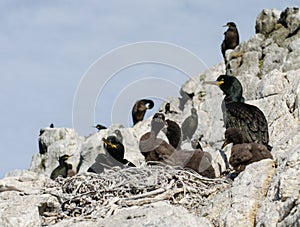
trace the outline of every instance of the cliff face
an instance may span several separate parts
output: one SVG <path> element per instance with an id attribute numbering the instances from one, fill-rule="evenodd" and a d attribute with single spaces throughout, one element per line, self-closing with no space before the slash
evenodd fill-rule
<path id="1" fill-rule="evenodd" d="M 269 226 L 277 225 L 282 226 L 300 225 L 300 120 L 300 11 L 296 8 L 289 8 L 282 12 L 274 10 L 264 10 L 258 15 L 255 28 L 257 34 L 249 40 L 240 44 L 235 50 L 230 50 L 226 52 L 227 64 L 221 63 L 186 82 L 182 87 L 181 93 L 196 94 L 185 103 L 183 110 L 179 110 L 179 98 L 168 98 L 172 106 L 179 114 L 166 116 L 180 123 L 189 115 L 192 105 L 198 109 L 199 123 L 195 136 L 203 135 L 202 146 L 204 150 L 211 153 L 213 157 L 213 164 L 217 174 L 225 168 L 218 151 L 221 146 L 224 134 L 221 106 L 223 95 L 220 89 L 202 84 L 206 80 L 214 80 L 221 74 L 227 73 L 236 76 L 242 83 L 246 102 L 257 106 L 264 112 L 269 124 L 270 143 L 273 147 L 272 152 L 274 160 L 264 160 L 250 165 L 230 184 L 221 179 L 209 182 L 178 170 L 171 170 L 151 169 L 143 164 L 143 157 L 138 150 L 138 140 L 150 127 L 150 118 L 129 129 L 116 125 L 85 138 L 77 135 L 72 129 L 59 128 L 59 129 L 46 128 L 39 139 L 47 149 L 44 155 L 34 154 L 30 170 L 16 171 L 8 174 L 6 178 L 0 180 L 0 195 L 1 199 L 0 226 L 39 226 L 43 223 L 53 224 L 57 226 L 78 225 L 92 226 L 96 224 L 132 226 L 154 225 L 164 226 L 170 223 L 174 226 L 214 226 L 234 226 L 238 224 L 244 226 L 262 225 Z M 124 177 L 118 175 L 119 188 L 123 187 L 126 180 L 131 188 L 141 187 L 151 194 L 142 193 L 147 200 L 136 202 L 126 200 L 123 194 L 117 194 L 124 199 L 116 201 L 108 196 L 112 186 L 103 186 L 107 200 L 100 202 L 87 194 L 80 194 L 81 185 L 91 186 L 89 181 L 101 181 L 94 175 L 84 174 L 93 163 L 97 155 L 104 152 L 101 138 L 111 134 L 116 128 L 120 129 L 126 149 L 125 158 L 139 166 L 135 171 Z M 53 181 L 49 177 L 53 169 L 58 165 L 57 158 L 65 153 L 74 155 L 68 160 L 72 165 L 74 170 L 80 164 L 79 174 L 75 177 Z M 89 201 L 87 205 L 96 208 L 89 213 L 81 211 L 86 209 L 79 200 L 81 216 L 71 215 L 62 209 L 64 201 L 74 201 L 74 196 L 83 197 L 83 201 Z M 147 187 L 132 181 L 135 173 L 144 174 Z M 186 186 L 182 192 L 174 178 L 178 178 Z M 163 175 L 166 183 L 156 187 L 153 182 L 161 181 Z M 114 171 L 107 171 L 106 177 L 116 176 Z M 145 173 L 157 176 L 154 180 Z M 201 195 L 201 200 L 196 200 L 195 195 Z M 230 146 L 225 152 L 230 156 Z M 76 206 L 75 202 L 69 205 Z M 189 143 L 182 145 L 188 147 Z M 181 177 L 176 177 L 179 173 Z"/>

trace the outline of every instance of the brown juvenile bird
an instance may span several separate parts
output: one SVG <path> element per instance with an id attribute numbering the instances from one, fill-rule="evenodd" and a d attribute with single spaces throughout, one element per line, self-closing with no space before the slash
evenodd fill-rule
<path id="1" fill-rule="evenodd" d="M 139 144 L 139 148 L 146 161 L 163 161 L 175 151 L 175 148 L 171 145 L 165 141 L 159 138 L 157 138 L 158 133 L 166 126 L 165 118 L 164 114 L 160 113 L 156 113 L 153 117 L 151 123 L 151 131 L 144 134 L 140 139 Z"/>
<path id="2" fill-rule="evenodd" d="M 166 135 L 168 139 L 170 144 L 176 149 L 181 149 L 182 135 L 180 126 L 174 121 L 168 119 L 164 122 L 166 122 L 167 127 L 163 129 L 163 131 Z"/>
<path id="3" fill-rule="evenodd" d="M 231 49 L 235 49 L 235 47 L 239 45 L 239 34 L 235 23 L 233 22 L 229 22 L 223 27 L 228 27 L 227 31 L 224 34 L 224 39 L 221 45 L 221 48 L 222 54 L 225 60 L 225 56 L 226 50 Z"/>
<path id="4" fill-rule="evenodd" d="M 243 137 L 242 133 L 239 129 L 235 128 L 228 128 L 225 132 L 225 140 L 223 145 L 222 148 L 226 146 L 228 144 L 233 143 L 233 145 L 231 151 L 231 155 L 229 161 L 230 165 L 233 167 L 237 174 L 243 171 L 246 167 L 248 165 L 252 163 L 257 162 L 264 159 L 269 159 L 267 158 L 273 159 L 273 157 L 269 150 L 268 151 L 267 147 L 262 144 L 254 143 L 243 143 Z"/>
<path id="5" fill-rule="evenodd" d="M 151 100 L 147 99 L 137 100 L 136 102 L 132 109 L 132 115 L 133 123 L 134 125 L 140 121 L 142 121 L 144 118 L 145 113 L 147 109 L 152 109 L 154 105 L 154 102 Z"/>
<path id="6" fill-rule="evenodd" d="M 183 149 L 185 150 L 176 150 L 173 154 L 166 158 L 165 163 L 175 166 L 180 166 L 184 168 L 189 168 L 195 171 L 201 175 L 210 178 L 215 178 L 215 171 L 211 164 L 212 158 L 212 156 L 207 152 L 205 152 L 200 149 L 191 150 L 187 150 Z"/>

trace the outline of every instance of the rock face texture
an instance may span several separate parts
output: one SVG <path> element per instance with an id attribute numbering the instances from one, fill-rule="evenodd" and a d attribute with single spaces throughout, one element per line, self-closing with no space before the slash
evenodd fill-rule
<path id="1" fill-rule="evenodd" d="M 250 165 L 232 182 L 227 182 L 225 187 L 215 187 L 223 190 L 213 190 L 203 183 L 201 194 L 205 200 L 194 210 L 180 205 L 188 201 L 183 197 L 197 192 L 185 182 L 186 177 L 178 177 L 172 187 L 173 196 L 161 196 L 161 201 L 153 200 L 154 195 L 167 193 L 170 188 L 149 188 L 141 193 L 148 199 L 144 204 L 123 205 L 115 200 L 109 200 L 102 204 L 92 200 L 92 206 L 108 206 L 112 207 L 104 215 L 94 216 L 92 211 L 90 216 L 69 216 L 61 209 L 72 195 L 61 186 L 68 184 L 70 178 L 53 181 L 49 178 L 51 172 L 58 164 L 58 158 L 64 154 L 72 155 L 68 161 L 79 176 L 84 175 L 99 153 L 105 153 L 101 139 L 112 134 L 116 128 L 122 132 L 126 158 L 137 166 L 145 165 L 143 156 L 139 153 L 138 144 L 139 138 L 150 129 L 150 118 L 138 123 L 132 128 L 124 128 L 119 125 L 113 125 L 108 129 L 100 131 L 87 137 L 78 136 L 74 130 L 65 128 L 45 128 L 39 139 L 47 150 L 33 156 L 30 170 L 15 171 L 8 173 L 4 179 L 0 180 L 0 226 L 40 226 L 47 223 L 56 226 L 201 226 L 300 226 L 300 82 L 300 12 L 298 8 L 288 8 L 282 12 L 275 10 L 264 10 L 258 15 L 255 28 L 257 32 L 250 40 L 243 42 L 233 50 L 226 51 L 226 67 L 223 62 L 187 81 L 182 87 L 180 92 L 183 97 L 179 98 L 170 97 L 166 100 L 178 114 L 167 114 L 166 118 L 176 121 L 180 126 L 185 118 L 190 115 L 191 106 L 196 107 L 199 118 L 198 126 L 193 138 L 202 137 L 201 143 L 203 150 L 209 152 L 213 158 L 213 166 L 218 176 L 225 170 L 225 165 L 218 150 L 222 145 L 225 129 L 223 125 L 221 106 L 223 95 L 219 88 L 202 83 L 208 80 L 214 80 L 221 74 L 226 73 L 237 77 L 242 82 L 246 102 L 257 106 L 264 112 L 269 124 L 270 143 L 274 160 L 263 160 Z M 124 177 L 123 181 L 129 181 L 128 186 L 138 194 L 138 190 L 130 177 Z M 225 152 L 230 158 L 230 146 L 226 146 Z M 181 147 L 189 148 L 190 144 L 186 141 Z M 155 179 L 160 183 L 161 178 L 158 174 Z M 205 179 L 196 178 L 198 184 Z M 50 215 L 59 214 L 60 219 Z M 185 94 L 195 94 L 190 98 Z M 79 192 L 82 182 L 77 187 Z M 51 223 L 50 218 L 57 220 Z M 164 110 L 164 103 L 160 109 Z M 166 139 L 164 134 L 159 135 Z"/>

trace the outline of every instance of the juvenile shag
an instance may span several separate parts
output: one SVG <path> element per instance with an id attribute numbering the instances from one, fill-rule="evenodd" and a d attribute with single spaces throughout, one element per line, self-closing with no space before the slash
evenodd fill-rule
<path id="1" fill-rule="evenodd" d="M 183 141 L 187 139 L 191 140 L 192 137 L 196 130 L 198 126 L 198 117 L 197 110 L 195 108 L 191 108 L 191 115 L 188 117 L 183 121 L 181 129 L 182 129 L 183 138 L 182 139 Z"/>
<path id="2" fill-rule="evenodd" d="M 224 147 L 228 144 L 233 143 L 233 145 L 231 149 L 231 155 L 229 161 L 230 165 L 233 167 L 237 174 L 244 170 L 248 164 L 252 163 L 257 162 L 264 159 L 273 159 L 273 157 L 269 150 L 268 151 L 267 147 L 261 144 L 255 143 L 244 143 L 243 138 L 242 132 L 239 129 L 235 128 L 228 128 L 225 132 L 225 139 L 224 143 L 222 147 Z"/>
<path id="3" fill-rule="evenodd" d="M 223 27 L 228 27 L 227 31 L 224 34 L 224 39 L 221 45 L 221 48 L 222 54 L 225 60 L 225 56 L 226 50 L 231 49 L 235 49 L 235 47 L 239 45 L 239 34 L 235 23 L 233 22 L 229 22 Z"/>
<path id="4" fill-rule="evenodd" d="M 107 154 L 99 154 L 96 159 L 94 164 L 88 169 L 88 172 L 100 173 L 104 171 L 105 168 L 110 168 L 114 166 L 130 166 L 134 167 L 135 165 L 126 159 L 124 159 L 124 155 L 125 151 L 124 146 L 119 140 L 116 136 L 108 136 L 107 139 L 103 138 L 102 140 L 104 144 L 104 147 L 107 152 Z"/>
<path id="5" fill-rule="evenodd" d="M 91 126 L 93 127 L 97 129 L 98 129 L 98 131 L 102 130 L 103 129 L 107 129 L 107 127 L 100 124 L 95 125 L 97 126 Z"/>
<path id="6" fill-rule="evenodd" d="M 170 156 L 165 160 L 166 163 L 171 165 L 180 166 L 184 168 L 189 168 L 195 171 L 201 175 L 210 178 L 215 178 L 215 171 L 211 164 L 212 160 L 212 159 L 211 155 L 207 152 L 205 152 L 200 149 L 191 150 L 187 150 L 183 149 L 185 150 L 177 150 Z"/>
<path id="7" fill-rule="evenodd" d="M 132 109 L 132 115 L 133 123 L 134 125 L 140 121 L 142 121 L 144 118 L 145 113 L 147 109 L 152 109 L 154 105 L 154 102 L 151 100 L 147 99 L 143 99 L 141 100 L 137 100 Z"/>
<path id="8" fill-rule="evenodd" d="M 168 114 L 178 114 L 178 112 L 171 110 L 170 109 L 170 103 L 169 102 L 165 104 L 165 112 L 163 113 Z"/>
<path id="9" fill-rule="evenodd" d="M 166 135 L 168 139 L 170 144 L 176 149 L 181 149 L 180 146 L 181 146 L 182 138 L 181 128 L 180 127 L 176 122 L 169 119 L 168 119 L 164 122 L 166 122 L 167 126 L 163 131 Z"/>
<path id="10" fill-rule="evenodd" d="M 166 126 L 165 118 L 164 114 L 160 113 L 156 113 L 153 117 L 151 123 L 151 131 L 146 133 L 145 134 L 141 136 L 139 143 L 139 148 L 146 161 L 163 161 L 173 153 L 174 153 L 175 149 L 174 147 L 165 141 L 159 138 L 157 138 L 158 133 Z"/>
<path id="11" fill-rule="evenodd" d="M 244 100 L 242 96 L 242 85 L 236 77 L 227 75 L 220 75 L 216 81 L 205 82 L 207 83 L 217 85 L 223 91 L 225 95 L 224 101 L 224 107 L 222 108 L 224 120 L 225 128 L 237 128 L 241 130 L 243 136 L 243 140 L 245 143 L 249 143 L 253 142 L 265 145 L 270 151 L 272 148 L 269 144 L 268 124 L 266 119 L 262 111 L 257 107 L 243 102 Z"/>
<path id="12" fill-rule="evenodd" d="M 54 180 L 55 179 L 59 176 L 61 176 L 65 178 L 68 176 L 68 170 L 72 169 L 72 165 L 66 162 L 71 156 L 70 156 L 66 154 L 66 155 L 61 156 L 59 159 L 59 166 L 55 168 L 52 172 L 50 176 L 50 178 Z"/>

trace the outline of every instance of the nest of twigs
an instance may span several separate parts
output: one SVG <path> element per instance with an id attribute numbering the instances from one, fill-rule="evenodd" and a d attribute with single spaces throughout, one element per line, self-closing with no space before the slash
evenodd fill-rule
<path id="1" fill-rule="evenodd" d="M 146 165 L 138 167 L 133 167 L 121 169 L 117 167 L 107 170 L 104 173 L 98 174 L 89 173 L 79 174 L 69 178 L 57 178 L 55 184 L 45 186 L 43 193 L 49 193 L 57 197 L 60 203 L 60 207 L 51 212 L 46 212 L 42 214 L 44 224 L 55 223 L 63 219 L 73 217 L 83 217 L 86 219 L 98 219 L 113 215 L 116 210 L 134 205 L 138 206 L 164 200 L 176 205 L 180 205 L 197 214 L 202 206 L 207 205 L 209 197 L 223 190 L 229 186 L 229 182 L 223 178 L 210 179 L 206 178 L 191 170 L 156 163 L 156 165 Z"/>

